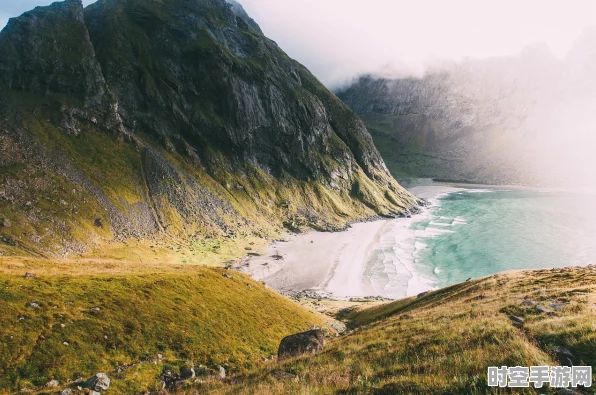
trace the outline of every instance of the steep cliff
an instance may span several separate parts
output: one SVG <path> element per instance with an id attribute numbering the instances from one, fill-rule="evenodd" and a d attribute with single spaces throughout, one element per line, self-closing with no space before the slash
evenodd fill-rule
<path id="1" fill-rule="evenodd" d="M 286 55 L 274 42 L 266 38 L 238 3 L 229 4 L 222 0 L 101 0 L 83 10 L 80 0 L 68 0 L 33 10 L 11 20 L 0 34 L 0 216 L 3 221 L 0 249 L 3 254 L 78 255 L 111 242 L 131 239 L 170 242 L 203 243 L 209 237 L 265 236 L 283 228 L 338 229 L 348 222 L 373 216 L 397 216 L 417 203 L 415 198 L 393 181 L 361 120 L 306 69 Z"/>
<path id="2" fill-rule="evenodd" d="M 596 94 L 593 66 L 595 62 L 596 35 L 587 31 L 565 59 L 561 60 L 554 57 L 546 46 L 539 45 L 526 48 L 517 56 L 480 60 L 467 60 L 460 63 L 445 64 L 431 68 L 420 78 L 389 79 L 364 76 L 337 94 L 362 117 L 393 174 L 399 176 L 421 176 L 493 183 L 513 183 L 543 185 L 569 185 L 568 181 L 596 184 L 583 169 L 589 165 L 592 154 L 583 148 L 595 145 L 594 137 L 590 138 L 595 124 Z"/>

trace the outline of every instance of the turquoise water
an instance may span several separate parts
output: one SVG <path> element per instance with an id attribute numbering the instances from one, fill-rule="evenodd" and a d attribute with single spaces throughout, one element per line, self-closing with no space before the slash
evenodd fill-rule
<path id="1" fill-rule="evenodd" d="M 427 245 L 419 251 L 415 268 L 432 280 L 433 284 L 440 287 L 463 281 L 470 277 L 475 278 L 513 269 L 548 268 L 570 266 L 584 266 L 596 262 L 596 196 L 567 193 L 521 191 L 488 191 L 482 192 L 460 191 L 439 198 L 438 205 L 431 209 L 429 218 L 413 225 L 413 229 L 419 231 L 437 227 L 446 231 L 432 237 L 417 236 L 418 241 Z"/>
<path id="2" fill-rule="evenodd" d="M 380 295 L 396 298 L 415 294 L 425 289 L 447 286 L 471 278 L 477 278 L 508 270 L 588 265 L 596 262 L 596 196 L 557 192 L 544 192 L 521 190 L 461 190 L 431 199 L 433 204 L 426 212 L 404 223 L 399 220 L 381 238 L 380 242 L 371 254 L 366 274 Z"/>

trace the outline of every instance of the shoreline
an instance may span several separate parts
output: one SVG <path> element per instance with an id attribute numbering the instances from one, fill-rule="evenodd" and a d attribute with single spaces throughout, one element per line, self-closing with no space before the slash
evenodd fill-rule
<path id="1" fill-rule="evenodd" d="M 384 299 L 389 300 L 425 291 L 432 288 L 414 271 L 415 250 L 407 250 L 404 255 L 396 256 L 398 264 L 392 263 L 382 264 L 396 267 L 386 269 L 390 271 L 393 279 L 407 279 L 407 284 L 399 289 L 391 284 L 384 284 L 364 275 L 370 269 L 372 253 L 383 244 L 383 237 L 397 237 L 402 243 L 414 237 L 416 233 L 409 229 L 414 222 L 424 220 L 424 216 L 442 195 L 459 191 L 467 188 L 448 185 L 414 186 L 410 191 L 418 197 L 430 201 L 431 206 L 423 208 L 419 214 L 415 214 L 408 218 L 383 219 L 354 223 L 348 229 L 338 232 L 327 232 L 311 231 L 301 234 L 291 234 L 284 240 L 277 240 L 269 245 L 265 254 L 248 256 L 234 268 L 265 284 L 276 291 L 287 296 L 337 300 L 364 299 Z"/>

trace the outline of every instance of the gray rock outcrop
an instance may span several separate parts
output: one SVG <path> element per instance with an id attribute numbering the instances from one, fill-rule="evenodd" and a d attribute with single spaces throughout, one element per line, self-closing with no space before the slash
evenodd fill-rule
<path id="1" fill-rule="evenodd" d="M 313 354 L 322 350 L 326 343 L 325 335 L 322 330 L 316 329 L 284 337 L 281 342 L 278 351 L 278 360 L 299 356 L 305 354 Z"/>

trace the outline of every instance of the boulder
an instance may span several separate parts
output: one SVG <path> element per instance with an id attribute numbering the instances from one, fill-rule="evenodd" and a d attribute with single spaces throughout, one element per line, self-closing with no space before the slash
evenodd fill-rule
<path id="1" fill-rule="evenodd" d="M 59 384 L 58 380 L 53 379 L 44 385 L 48 388 L 53 388 L 58 386 Z"/>
<path id="2" fill-rule="evenodd" d="M 546 307 L 541 305 L 537 305 L 536 308 L 536 310 L 540 313 L 550 313 L 551 311 L 547 308 Z"/>
<path id="3" fill-rule="evenodd" d="M 5 218 L 2 220 L 2 224 L 3 226 L 8 228 L 12 226 L 12 224 L 10 220 Z"/>
<path id="4" fill-rule="evenodd" d="M 513 324 L 519 326 L 523 326 L 523 325 L 525 321 L 523 318 L 516 316 L 512 315 L 509 317 Z"/>
<path id="5" fill-rule="evenodd" d="M 26 272 L 24 276 L 24 278 L 31 278 L 35 277 L 35 275 L 29 272 Z"/>
<path id="6" fill-rule="evenodd" d="M 218 365 L 217 367 L 218 371 L 218 378 L 223 379 L 226 377 L 226 373 L 225 369 L 221 366 Z"/>
<path id="7" fill-rule="evenodd" d="M 523 307 L 529 307 L 536 306 L 537 304 L 537 302 L 530 300 L 525 300 L 519 304 Z"/>
<path id="8" fill-rule="evenodd" d="M 573 355 L 569 349 L 564 347 L 558 346 L 553 346 L 552 349 L 555 354 L 568 357 L 572 359 Z"/>
<path id="9" fill-rule="evenodd" d="M 278 360 L 280 360 L 305 354 L 313 354 L 320 351 L 324 348 L 326 341 L 324 334 L 321 330 L 316 329 L 288 336 L 282 339 L 278 351 Z"/>
<path id="10" fill-rule="evenodd" d="M 110 384 L 110 380 L 105 373 L 97 373 L 96 375 L 87 380 L 86 385 L 86 387 L 92 390 L 93 391 L 101 391 L 106 390 L 109 388 Z"/>
<path id="11" fill-rule="evenodd" d="M 72 395 L 73 391 L 69 388 L 64 388 L 66 389 L 61 390 L 59 394 L 62 395 Z"/>
<path id="12" fill-rule="evenodd" d="M 194 369 L 195 368 L 188 368 L 184 369 L 181 369 L 180 374 L 180 379 L 183 380 L 188 380 L 196 377 L 196 373 Z"/>

